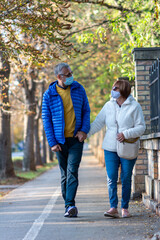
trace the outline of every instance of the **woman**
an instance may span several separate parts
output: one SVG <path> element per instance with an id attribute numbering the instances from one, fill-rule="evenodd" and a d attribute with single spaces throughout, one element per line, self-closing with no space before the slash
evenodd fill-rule
<path id="1" fill-rule="evenodd" d="M 131 91 L 131 87 L 128 81 L 124 80 L 117 80 L 113 85 L 111 93 L 112 99 L 105 104 L 93 123 L 91 124 L 91 128 L 88 137 L 97 132 L 105 125 L 107 129 L 103 142 L 102 147 L 104 150 L 105 161 L 107 173 L 108 188 L 110 204 L 110 210 L 104 213 L 104 216 L 108 217 L 119 217 L 117 208 L 118 204 L 117 190 L 118 170 L 120 164 L 121 166 L 122 197 L 121 203 L 122 213 L 122 217 L 129 217 L 131 216 L 128 210 L 131 191 L 131 183 L 132 171 L 135 164 L 137 158 L 131 160 L 120 158 L 117 154 L 116 145 L 117 141 L 123 142 L 126 139 L 135 138 L 139 137 L 144 133 L 145 129 L 145 124 L 143 115 L 141 107 L 139 103 L 130 95 Z M 118 125 L 118 132 L 117 129 L 117 123 Z"/>

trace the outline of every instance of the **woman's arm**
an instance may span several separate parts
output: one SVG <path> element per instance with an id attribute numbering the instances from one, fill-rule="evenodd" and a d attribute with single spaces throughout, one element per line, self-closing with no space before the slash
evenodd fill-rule
<path id="1" fill-rule="evenodd" d="M 144 133 L 145 129 L 145 123 L 143 114 L 142 109 L 140 105 L 141 104 L 138 104 L 133 117 L 134 119 L 134 127 L 126 130 L 122 132 L 124 133 L 123 134 L 125 138 L 126 139 L 139 137 Z"/>
<path id="2" fill-rule="evenodd" d="M 99 113 L 96 118 L 91 124 L 90 130 L 87 136 L 88 137 L 89 137 L 95 133 L 101 130 L 105 124 L 106 112 L 105 114 L 106 110 L 106 104 L 105 104 Z"/>

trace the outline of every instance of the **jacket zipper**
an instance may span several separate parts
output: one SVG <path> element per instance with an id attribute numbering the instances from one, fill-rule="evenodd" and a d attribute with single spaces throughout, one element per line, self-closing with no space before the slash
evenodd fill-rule
<path id="1" fill-rule="evenodd" d="M 74 112 L 75 114 L 74 102 L 73 104 L 72 93 L 72 89 L 70 87 L 70 93 L 73 106 Z M 75 130 L 76 128 L 76 113 L 75 115 Z M 76 134 L 74 129 L 74 136 Z"/>

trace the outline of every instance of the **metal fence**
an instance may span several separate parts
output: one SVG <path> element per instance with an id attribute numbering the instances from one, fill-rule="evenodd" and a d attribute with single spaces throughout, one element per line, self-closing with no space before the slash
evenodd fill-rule
<path id="1" fill-rule="evenodd" d="M 160 132 L 160 61 L 158 58 L 152 65 L 150 68 L 149 72 L 150 76 L 150 81 L 149 85 L 150 89 L 150 93 L 151 109 L 151 133 Z"/>

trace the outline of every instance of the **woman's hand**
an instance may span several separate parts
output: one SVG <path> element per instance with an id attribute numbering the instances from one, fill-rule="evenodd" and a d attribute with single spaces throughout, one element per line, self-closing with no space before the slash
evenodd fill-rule
<path id="1" fill-rule="evenodd" d="M 121 142 L 123 142 L 125 138 L 123 134 L 124 133 L 121 133 L 117 134 L 117 140 Z"/>
<path id="2" fill-rule="evenodd" d="M 87 138 L 87 134 L 81 131 L 78 131 L 75 137 L 78 137 L 78 139 L 81 143 L 82 142 Z"/>

